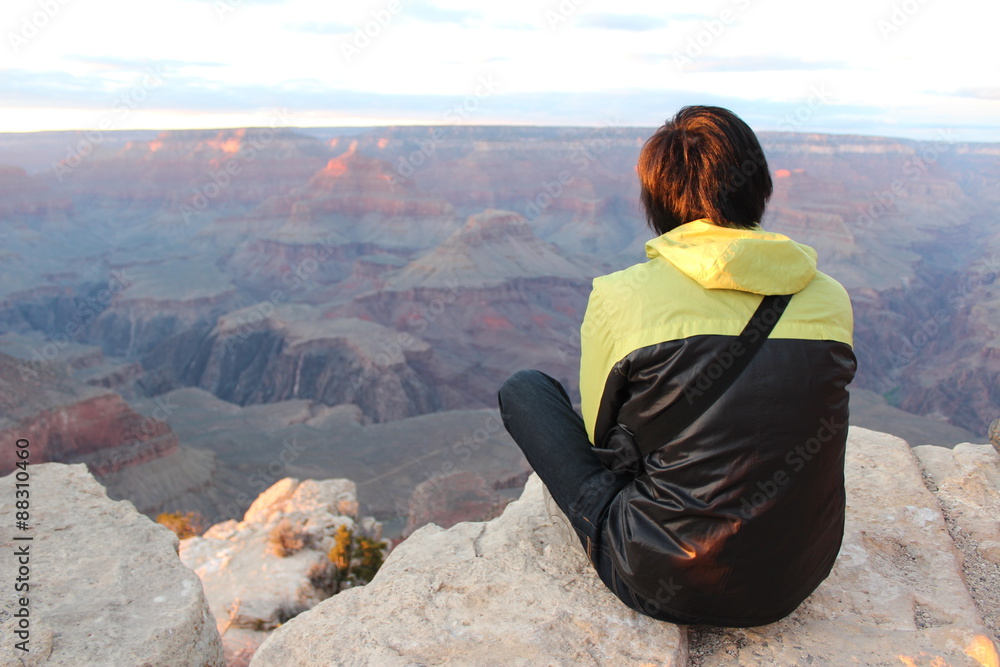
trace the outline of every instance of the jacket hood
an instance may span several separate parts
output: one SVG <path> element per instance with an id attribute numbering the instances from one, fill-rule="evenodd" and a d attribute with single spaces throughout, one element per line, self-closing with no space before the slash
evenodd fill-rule
<path id="1" fill-rule="evenodd" d="M 729 289 L 762 294 L 791 294 L 800 291 L 810 283 L 817 272 L 817 253 L 812 247 L 798 243 L 781 234 L 766 232 L 758 227 L 750 230 L 721 227 L 703 219 L 681 225 L 668 233 L 647 242 L 645 246 L 647 255 L 650 259 L 662 257 L 707 289 Z"/>

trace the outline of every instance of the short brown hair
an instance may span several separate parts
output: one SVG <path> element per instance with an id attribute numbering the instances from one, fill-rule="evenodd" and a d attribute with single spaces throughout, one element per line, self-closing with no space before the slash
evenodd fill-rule
<path id="1" fill-rule="evenodd" d="M 686 106 L 656 131 L 645 143 L 640 153 L 638 167 L 641 189 L 640 196 L 650 228 L 658 234 L 663 234 L 682 224 L 699 219 L 707 219 L 720 226 L 749 229 L 760 222 L 773 187 L 764 152 L 750 127 L 729 110 L 711 106 Z"/>

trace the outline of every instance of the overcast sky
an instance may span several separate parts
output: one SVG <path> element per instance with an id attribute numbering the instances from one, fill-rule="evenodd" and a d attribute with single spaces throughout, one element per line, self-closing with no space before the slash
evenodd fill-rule
<path id="1" fill-rule="evenodd" d="M 839 0 L 736 0 L 668 2 L 656 0 L 510 0 L 478 3 L 450 0 L 4 0 L 0 16 L 0 131 L 224 127 L 259 125 L 318 126 L 410 124 L 658 125 L 684 104 L 718 104 L 732 109 L 758 130 L 846 133 L 932 139 L 944 133 L 962 141 L 1000 141 L 1000 48 L 997 44 L 1000 4 L 992 0 Z"/>

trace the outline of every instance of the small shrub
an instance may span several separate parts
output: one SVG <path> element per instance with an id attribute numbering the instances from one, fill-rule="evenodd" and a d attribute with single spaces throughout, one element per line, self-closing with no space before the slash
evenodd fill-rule
<path id="1" fill-rule="evenodd" d="M 206 521 L 200 513 L 196 512 L 189 512 L 185 513 L 175 512 L 173 513 L 161 513 L 156 518 L 156 522 L 166 527 L 176 534 L 180 540 L 200 535 L 204 532 Z"/>
<path id="2" fill-rule="evenodd" d="M 365 536 L 355 537 L 354 533 L 342 524 L 334 535 L 335 544 L 328 553 L 328 559 L 334 565 L 335 585 L 334 593 L 339 592 L 345 583 L 366 585 L 374 576 L 384 561 L 383 550 L 387 547 L 385 542 L 377 541 Z"/>
<path id="3" fill-rule="evenodd" d="M 353 573 L 362 583 L 367 583 L 371 581 L 383 563 L 384 559 L 384 550 L 386 547 L 386 543 L 381 541 L 376 541 L 367 537 L 361 537 L 357 540 L 358 564 L 353 568 Z"/>
<path id="4" fill-rule="evenodd" d="M 307 536 L 299 530 L 295 529 L 288 519 L 284 519 L 272 529 L 269 538 L 269 546 L 272 553 L 279 557 L 283 558 L 291 555 L 307 546 Z"/>
<path id="5" fill-rule="evenodd" d="M 328 557 L 338 568 L 346 573 L 350 568 L 350 565 L 353 554 L 353 532 L 344 525 L 340 525 L 337 530 L 334 536 L 335 544 L 328 553 Z"/>

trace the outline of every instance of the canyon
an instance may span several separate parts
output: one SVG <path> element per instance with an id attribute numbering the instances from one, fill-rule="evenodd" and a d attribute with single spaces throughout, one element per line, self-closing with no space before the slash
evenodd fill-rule
<path id="1" fill-rule="evenodd" d="M 536 367 L 561 380 L 576 399 L 580 326 L 592 278 L 644 260 L 643 245 L 651 236 L 639 211 L 634 162 L 651 128 L 454 127 L 260 128 L 202 131 L 116 132 L 79 160 L 66 161 L 67 149 L 86 139 L 77 133 L 0 134 L 0 413 L 3 433 L 36 441 L 39 460 L 87 463 L 115 497 L 129 497 L 143 512 L 198 510 L 211 520 L 238 519 L 262 490 L 282 477 L 355 479 L 365 512 L 389 521 L 449 512 L 416 488 L 434 479 L 439 498 L 458 497 L 471 488 L 484 512 L 495 512 L 493 496 L 528 470 L 496 418 L 495 389 L 516 368 Z M 851 423 L 895 433 L 915 445 L 984 442 L 987 426 L 1000 412 L 1000 223 L 1000 145 L 965 143 L 948 134 L 928 143 L 874 137 L 760 133 L 776 187 L 763 226 L 817 248 L 821 269 L 843 283 L 853 297 L 858 368 Z M 0 458 L 0 474 L 10 472 L 12 461 Z"/>

